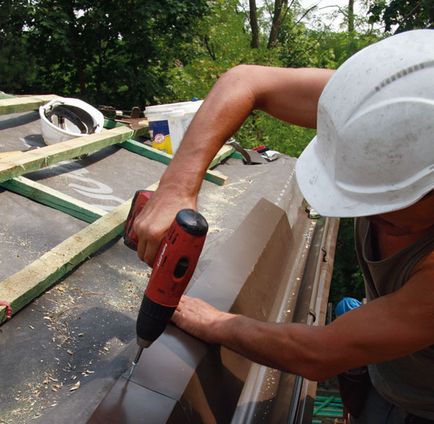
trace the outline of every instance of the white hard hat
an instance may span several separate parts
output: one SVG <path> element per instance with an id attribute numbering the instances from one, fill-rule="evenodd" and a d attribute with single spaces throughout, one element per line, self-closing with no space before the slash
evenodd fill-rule
<path id="1" fill-rule="evenodd" d="M 319 213 L 326 216 L 352 217 L 373 215 L 401 209 L 413 204 L 434 188 L 434 30 L 414 30 L 387 38 L 360 51 L 344 63 L 335 73 L 325 88 L 319 100 L 318 111 L 317 136 L 311 141 L 298 160 L 296 166 L 296 173 L 299 186 L 308 203 Z"/>
<path id="2" fill-rule="evenodd" d="M 42 135 L 46 144 L 53 144 L 72 139 L 77 137 L 101 132 L 104 124 L 104 117 L 101 112 L 89 104 L 79 99 L 57 97 L 39 108 L 39 112 L 41 120 Z"/>

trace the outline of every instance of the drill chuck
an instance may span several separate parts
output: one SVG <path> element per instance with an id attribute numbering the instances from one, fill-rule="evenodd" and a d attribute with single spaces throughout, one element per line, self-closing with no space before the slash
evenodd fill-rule
<path id="1" fill-rule="evenodd" d="M 146 296 L 144 296 L 142 301 L 137 320 L 136 325 L 137 343 L 140 347 L 147 348 L 161 335 L 174 312 L 177 307 L 170 307 L 161 305 L 153 301 Z"/>

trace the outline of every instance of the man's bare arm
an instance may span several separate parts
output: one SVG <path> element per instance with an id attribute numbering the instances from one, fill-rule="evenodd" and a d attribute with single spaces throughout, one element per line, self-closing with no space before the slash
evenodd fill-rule
<path id="1" fill-rule="evenodd" d="M 301 324 L 275 324 L 262 322 L 242 316 L 221 312 L 201 300 L 184 297 L 173 318 L 176 324 L 190 333 L 209 342 L 222 344 L 256 362 L 301 375 L 312 380 L 321 380 L 358 366 L 390 360 L 412 353 L 434 344 L 434 254 L 431 254 L 418 268 L 406 285 L 396 292 L 380 298 L 344 315 L 325 327 L 313 327 Z"/>
<path id="2" fill-rule="evenodd" d="M 153 198 L 148 203 L 135 223 L 135 230 L 139 237 L 138 256 L 151 265 L 161 239 L 179 209 L 186 207 L 195 208 L 198 193 L 208 165 L 221 147 L 240 127 L 252 110 L 258 109 L 287 122 L 312 128 L 316 127 L 317 104 L 322 90 L 334 71 L 322 69 L 289 69 L 247 65 L 241 65 L 225 73 L 218 81 L 212 89 L 194 118 L 173 160 L 161 179 L 159 188 Z"/>

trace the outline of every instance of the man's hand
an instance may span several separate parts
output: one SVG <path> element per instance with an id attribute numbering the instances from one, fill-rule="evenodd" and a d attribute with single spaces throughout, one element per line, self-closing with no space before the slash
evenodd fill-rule
<path id="1" fill-rule="evenodd" d="M 177 326 L 192 335 L 209 343 L 221 343 L 219 336 L 219 328 L 222 323 L 235 317 L 235 315 L 218 310 L 209 304 L 200 299 L 183 295 L 173 316 L 172 320 Z"/>
<path id="2" fill-rule="evenodd" d="M 138 237 L 137 253 L 140 259 L 144 261 L 149 265 L 152 266 L 162 239 L 179 211 L 186 208 L 196 209 L 196 198 L 191 196 L 184 196 L 175 190 L 161 188 L 154 193 L 150 200 L 148 200 L 140 214 L 136 218 L 133 225 L 134 230 Z"/>

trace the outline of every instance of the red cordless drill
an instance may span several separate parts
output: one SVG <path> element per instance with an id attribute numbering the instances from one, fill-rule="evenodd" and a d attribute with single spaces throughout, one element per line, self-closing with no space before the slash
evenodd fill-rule
<path id="1" fill-rule="evenodd" d="M 145 292 L 139 312 L 136 325 L 137 339 L 139 349 L 129 374 L 129 378 L 144 348 L 149 346 L 161 335 L 174 312 L 185 289 L 193 274 L 203 247 L 208 228 L 207 222 L 201 214 L 191 209 L 183 209 L 177 213 L 173 222 L 161 243 L 154 261 L 153 269 Z M 133 223 L 145 204 L 150 198 L 153 192 L 141 190 L 135 194 L 127 220 L 124 233 L 124 242 L 129 247 L 136 251 L 138 239 L 133 229 Z"/>

